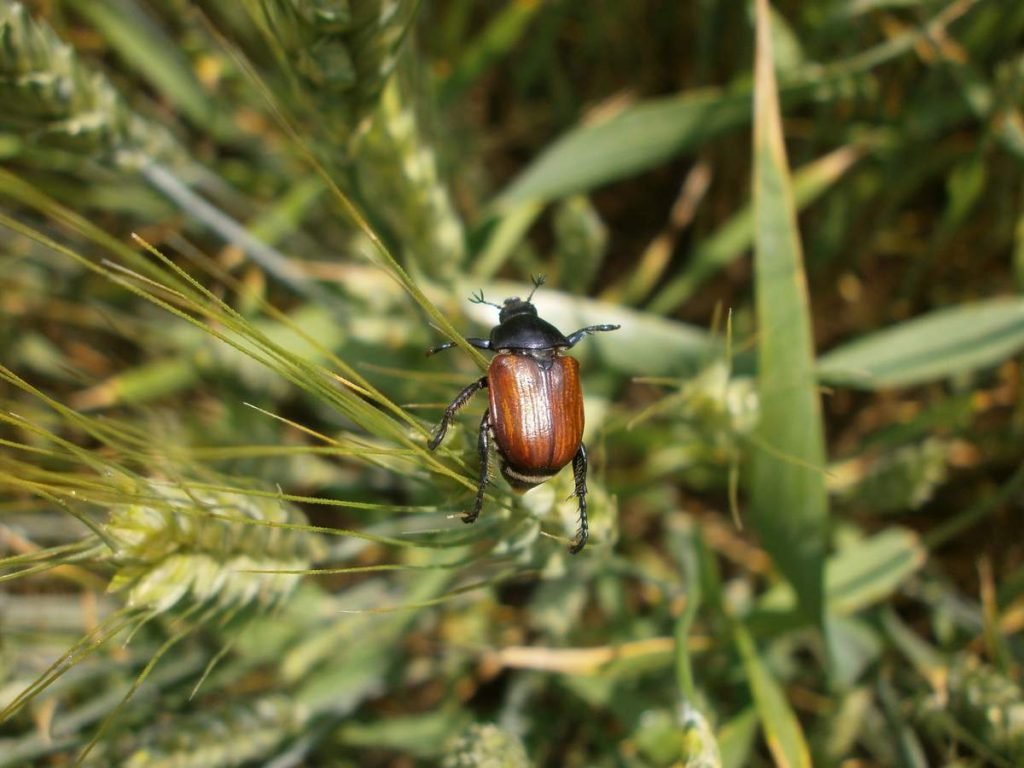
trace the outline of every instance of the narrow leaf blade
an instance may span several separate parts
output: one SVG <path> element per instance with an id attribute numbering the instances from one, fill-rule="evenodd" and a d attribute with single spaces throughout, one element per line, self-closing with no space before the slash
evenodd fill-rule
<path id="1" fill-rule="evenodd" d="M 750 633 L 744 625 L 737 623 L 734 628 L 734 639 L 741 658 L 767 744 L 777 766 L 788 768 L 808 768 L 812 765 L 808 746 L 802 729 L 779 684 L 774 678 L 758 652 Z"/>
<path id="2" fill-rule="evenodd" d="M 796 592 L 804 616 L 823 628 L 824 572 L 828 510 L 824 473 L 825 458 L 823 428 L 815 374 L 809 303 L 793 193 L 786 157 L 772 55 L 768 0 L 759 0 L 755 67 L 754 144 L 755 286 L 758 324 L 759 388 L 763 411 L 756 437 L 759 447 L 754 456 L 750 489 L 752 519 L 768 552 Z"/>

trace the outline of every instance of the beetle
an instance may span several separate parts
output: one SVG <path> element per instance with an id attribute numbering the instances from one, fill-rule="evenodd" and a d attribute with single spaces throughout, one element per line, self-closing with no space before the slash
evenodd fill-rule
<path id="1" fill-rule="evenodd" d="M 577 360 L 562 354 L 590 334 L 618 330 L 620 325 L 606 324 L 584 327 L 567 336 L 539 316 L 531 298 L 544 282 L 543 276 L 533 278 L 533 289 L 525 300 L 512 296 L 499 305 L 485 300 L 481 291 L 470 298 L 471 303 L 492 305 L 499 310 L 499 321 L 487 338 L 468 337 L 466 342 L 479 349 L 495 352 L 486 375 L 464 388 L 449 405 L 427 444 L 432 452 L 440 445 L 459 410 L 482 388 L 489 389 L 489 405 L 480 423 L 478 445 L 480 465 L 479 482 L 473 508 L 461 518 L 470 524 L 479 517 L 489 480 L 492 442 L 498 454 L 501 472 L 516 493 L 523 493 L 551 478 L 572 461 L 579 515 L 578 532 L 569 552 L 576 554 L 584 548 L 589 536 L 586 499 L 587 453 L 583 444 L 584 410 Z M 428 349 L 428 356 L 456 346 L 453 341 Z"/>

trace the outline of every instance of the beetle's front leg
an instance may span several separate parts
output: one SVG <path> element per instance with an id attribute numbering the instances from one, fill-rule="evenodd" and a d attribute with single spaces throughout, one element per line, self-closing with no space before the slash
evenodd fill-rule
<path id="1" fill-rule="evenodd" d="M 429 450 L 435 450 L 444 438 L 457 413 L 479 389 L 487 387 L 489 379 L 485 376 L 466 387 L 452 402 L 447 408 L 440 422 L 428 444 Z"/>
<path id="2" fill-rule="evenodd" d="M 586 498 L 587 492 L 586 480 L 588 464 L 585 446 L 581 443 L 578 450 L 573 459 L 573 470 L 575 485 L 574 494 L 578 499 L 579 518 L 578 529 L 575 541 L 569 548 L 570 553 L 575 555 L 581 551 L 588 541 L 589 533 Z"/>
<path id="3" fill-rule="evenodd" d="M 490 449 L 491 425 L 490 410 L 488 409 L 484 414 L 481 422 L 478 440 L 478 451 L 480 468 L 479 481 L 477 492 L 472 510 L 464 515 L 462 519 L 464 523 L 473 523 L 478 517 L 482 508 L 485 492 L 490 480 Z"/>
<path id="4" fill-rule="evenodd" d="M 473 337 L 467 337 L 465 340 L 468 344 L 476 348 L 486 350 L 491 350 L 491 345 L 489 339 Z M 456 342 L 449 341 L 428 349 L 425 355 L 431 356 L 445 350 L 453 348 L 457 346 Z"/>
<path id="5" fill-rule="evenodd" d="M 604 324 L 600 325 L 589 326 L 578 330 L 567 336 L 568 344 L 567 348 L 571 348 L 588 335 L 600 332 L 607 332 L 617 330 L 622 326 L 615 324 Z"/>

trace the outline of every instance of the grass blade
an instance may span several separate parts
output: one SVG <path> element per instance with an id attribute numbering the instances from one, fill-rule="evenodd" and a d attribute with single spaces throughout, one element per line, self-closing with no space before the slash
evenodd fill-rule
<path id="1" fill-rule="evenodd" d="M 755 453 L 750 491 L 752 517 L 766 548 L 785 577 L 794 585 L 803 615 L 822 627 L 826 533 L 828 510 L 823 468 L 825 461 L 822 423 L 815 376 L 809 304 L 793 195 L 783 139 L 770 36 L 768 0 L 759 0 L 755 67 L 754 130 L 755 284 L 759 338 L 759 387 L 763 413 L 756 437 L 762 448 Z"/>
<path id="2" fill-rule="evenodd" d="M 917 534 L 905 528 L 891 527 L 845 549 L 830 560 L 827 571 L 827 586 L 831 611 L 837 615 L 850 615 L 870 605 L 887 599 L 924 565 L 927 553 Z"/>
<path id="3" fill-rule="evenodd" d="M 808 746 L 801 727 L 781 688 L 760 656 L 749 632 L 744 625 L 737 623 L 734 628 L 734 639 L 746 673 L 767 744 L 777 766 L 788 768 L 808 768 L 812 765 Z M 759 7 L 766 2 L 762 0 Z"/>

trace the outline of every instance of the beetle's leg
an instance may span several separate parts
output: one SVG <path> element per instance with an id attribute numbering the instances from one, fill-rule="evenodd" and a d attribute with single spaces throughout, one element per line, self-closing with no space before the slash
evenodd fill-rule
<path id="1" fill-rule="evenodd" d="M 585 446 L 581 443 L 573 461 L 573 471 L 575 483 L 575 489 L 574 494 L 578 500 L 579 518 L 578 529 L 575 541 L 570 547 L 569 552 L 575 555 L 583 549 L 587 542 L 589 535 L 586 498 L 587 490 L 586 480 L 588 464 Z"/>
<path id="2" fill-rule="evenodd" d="M 578 330 L 567 337 L 568 343 L 567 348 L 574 346 L 586 336 L 595 333 L 613 331 L 618 329 L 622 326 L 615 324 L 603 324 L 601 325 L 589 326 Z"/>
<path id="3" fill-rule="evenodd" d="M 449 341 L 434 347 L 429 348 L 426 352 L 426 356 L 431 356 L 439 352 L 455 347 L 457 343 Z"/>
<path id="4" fill-rule="evenodd" d="M 480 466 L 479 482 L 474 504 L 472 510 L 464 515 L 462 519 L 464 523 L 473 523 L 478 517 L 482 508 L 485 492 L 490 480 L 490 453 L 491 425 L 490 410 L 488 409 L 484 414 L 481 422 L 478 440 L 478 450 Z"/>
<path id="5" fill-rule="evenodd" d="M 488 386 L 488 380 L 485 376 L 466 387 L 452 402 L 447 408 L 440 422 L 428 444 L 430 450 L 436 449 L 445 436 L 448 429 L 460 408 L 464 406 L 476 391 Z"/>
<path id="6" fill-rule="evenodd" d="M 490 350 L 491 348 L 490 340 L 476 337 L 469 337 L 465 339 L 470 345 L 479 349 Z M 458 345 L 454 342 L 450 341 L 431 348 L 427 350 L 426 355 L 430 356 Z"/>

